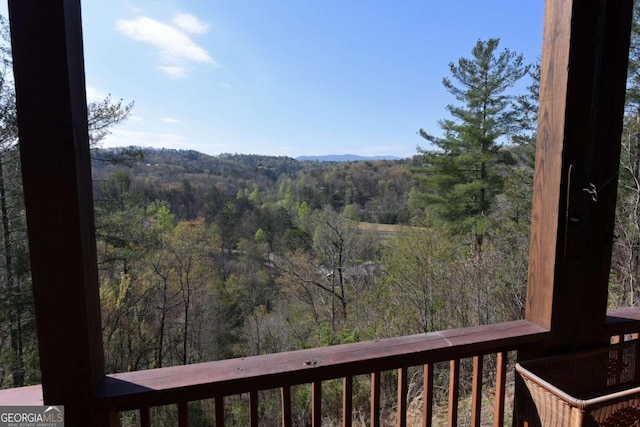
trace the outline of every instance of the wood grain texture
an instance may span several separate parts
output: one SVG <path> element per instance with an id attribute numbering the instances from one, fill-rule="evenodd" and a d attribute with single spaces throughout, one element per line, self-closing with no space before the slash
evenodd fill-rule
<path id="1" fill-rule="evenodd" d="M 604 342 L 608 278 L 610 266 L 624 100 L 632 5 L 632 0 L 611 1 L 589 0 L 548 0 L 546 4 L 541 72 L 540 100 L 532 219 L 528 293 L 526 311 L 527 319 L 551 330 L 552 336 L 544 351 L 551 352 L 575 349 Z"/>
<path id="2" fill-rule="evenodd" d="M 562 198 L 565 185 L 562 181 L 562 142 L 564 138 L 565 112 L 567 93 L 567 79 L 562 70 L 568 69 L 569 53 L 570 27 L 566 24 L 571 18 L 571 1 L 545 1 L 544 39 L 541 64 L 540 87 L 534 187 L 532 203 L 528 291 L 526 307 L 526 318 L 548 329 L 551 327 L 551 311 L 553 299 L 556 253 L 558 241 L 562 239 L 564 228 Z"/>
<path id="3" fill-rule="evenodd" d="M 65 405 L 65 420 L 68 426 L 107 425 L 109 421 L 97 414 L 93 405 L 93 391 L 103 378 L 104 368 L 96 256 L 92 190 L 83 58 L 80 0 L 11 0 L 9 8 L 21 159 L 35 309 L 44 403 Z"/>

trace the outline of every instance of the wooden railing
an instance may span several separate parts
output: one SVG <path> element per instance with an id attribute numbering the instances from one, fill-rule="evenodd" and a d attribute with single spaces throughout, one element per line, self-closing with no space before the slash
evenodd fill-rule
<path id="1" fill-rule="evenodd" d="M 216 427 L 225 426 L 225 401 L 239 395 L 247 396 L 248 425 L 273 425 L 273 420 L 266 422 L 261 419 L 259 408 L 261 394 L 268 390 L 273 395 L 276 389 L 280 402 L 278 425 L 285 426 L 299 425 L 301 420 L 292 418 L 292 389 L 301 386 L 310 388 L 311 413 L 303 425 L 321 426 L 323 422 L 323 384 L 336 380 L 341 380 L 342 404 L 340 417 L 342 426 L 354 426 L 354 378 L 365 377 L 370 385 L 369 412 L 358 420 L 358 425 L 378 426 L 393 423 L 398 426 L 416 425 L 416 419 L 408 420 L 410 372 L 418 371 L 422 379 L 418 425 L 426 426 L 447 424 L 455 427 L 460 422 L 473 426 L 488 425 L 483 415 L 492 420 L 494 426 L 504 426 L 507 386 L 509 353 L 527 345 L 542 343 L 549 333 L 539 326 L 522 320 L 504 323 L 283 353 L 107 375 L 96 394 L 97 409 L 111 416 L 112 425 L 120 425 L 120 414 L 136 411 L 136 422 L 143 427 L 152 425 L 152 408 L 167 405 L 176 405 L 178 426 L 188 426 L 189 402 L 211 400 Z M 640 308 L 609 311 L 605 332 L 615 341 L 626 339 L 640 332 Z M 0 391 L 0 404 L 37 404 L 42 395 L 38 386 Z M 397 378 L 394 394 L 393 416 L 382 413 L 381 396 L 381 379 L 390 373 Z M 444 391 L 434 389 L 434 376 L 444 364 L 448 364 L 448 381 L 446 385 L 445 407 L 434 407 L 435 395 Z M 483 387 L 488 377 L 494 397 L 483 402 Z M 464 382 L 461 378 L 461 365 L 469 365 L 469 374 Z M 470 384 L 470 393 L 460 393 L 461 383 Z M 458 411 L 461 401 L 465 406 L 465 411 Z"/>
<path id="2" fill-rule="evenodd" d="M 368 424 L 372 426 L 388 425 L 388 419 L 381 420 L 381 375 L 387 371 L 396 372 L 397 378 L 395 425 L 407 426 L 409 369 L 416 367 L 423 370 L 422 426 L 433 425 L 434 365 L 440 362 L 449 362 L 448 423 L 452 426 L 457 426 L 461 360 L 470 358 L 473 367 L 470 416 L 472 425 L 480 426 L 482 409 L 483 363 L 486 355 L 495 355 L 495 407 L 491 409 L 496 427 L 503 425 L 507 367 L 507 352 L 543 340 L 547 332 L 537 325 L 522 320 L 512 322 L 314 349 L 150 370 L 108 375 L 98 394 L 99 405 L 107 410 L 117 411 L 138 410 L 142 427 L 150 425 L 150 407 L 171 404 L 177 404 L 179 425 L 187 426 L 187 402 L 214 398 L 216 426 L 225 426 L 224 399 L 232 395 L 249 394 L 250 426 L 260 426 L 258 406 L 259 391 L 281 389 L 281 426 L 292 426 L 291 387 L 301 384 L 311 384 L 311 425 L 320 427 L 323 419 L 322 398 L 323 382 L 340 378 L 343 383 L 342 426 L 351 426 L 353 418 L 353 378 L 359 375 L 370 376 L 371 392 Z"/>

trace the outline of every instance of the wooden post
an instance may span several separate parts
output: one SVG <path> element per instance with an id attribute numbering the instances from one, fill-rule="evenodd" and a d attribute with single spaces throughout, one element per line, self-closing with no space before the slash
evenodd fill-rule
<path id="1" fill-rule="evenodd" d="M 633 0 L 546 0 L 542 60 L 539 117 L 532 217 L 532 229 L 526 319 L 550 329 L 552 337 L 543 351 L 550 352 L 582 348 L 606 341 L 603 330 L 606 313 L 608 280 L 610 267 L 626 78 Z"/>
<path id="2" fill-rule="evenodd" d="M 40 359 L 44 400 L 46 404 L 61 404 L 65 406 L 66 426 L 104 425 L 109 422 L 109 414 L 96 415 L 94 407 L 94 391 L 104 374 L 92 196 L 80 9 L 80 0 L 9 0 L 9 5 L 21 157 Z"/>
<path id="3" fill-rule="evenodd" d="M 541 68 L 540 95 L 533 200 L 526 319 L 549 329 L 552 337 L 544 346 L 520 350 L 517 358 L 522 359 L 609 343 L 604 328 L 607 304 L 621 140 L 633 0 L 547 0 L 545 4 L 544 38 Z M 526 421 L 537 426 L 538 420 L 522 381 L 516 381 L 516 426 Z"/>

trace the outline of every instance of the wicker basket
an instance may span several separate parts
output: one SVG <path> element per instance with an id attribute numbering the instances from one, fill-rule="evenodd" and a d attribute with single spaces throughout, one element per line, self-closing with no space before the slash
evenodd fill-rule
<path id="1" fill-rule="evenodd" d="M 637 350 L 639 340 L 633 340 L 596 350 L 534 360 L 516 364 L 516 370 L 524 380 L 535 404 L 542 426 L 546 427 L 613 426 L 640 426 L 640 380 Z"/>

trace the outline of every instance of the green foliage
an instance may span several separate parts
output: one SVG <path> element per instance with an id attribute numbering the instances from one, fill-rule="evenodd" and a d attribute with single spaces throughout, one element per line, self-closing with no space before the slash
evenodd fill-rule
<path id="1" fill-rule="evenodd" d="M 158 200 L 154 200 L 147 208 L 147 215 L 151 217 L 154 221 L 156 228 L 162 233 L 167 233 L 171 231 L 174 225 L 175 217 L 171 212 L 168 203 Z"/>
<path id="2" fill-rule="evenodd" d="M 384 253 L 383 261 L 387 271 L 385 281 L 392 304 L 386 304 L 381 308 L 387 318 L 393 319 L 389 326 L 393 328 L 395 334 L 401 335 L 424 332 L 429 332 L 454 327 L 461 326 L 461 321 L 452 317 L 453 313 L 445 308 L 460 304 L 463 293 L 450 293 L 453 291 L 450 266 L 455 264 L 461 255 L 456 253 L 452 241 L 436 229 L 416 229 L 413 233 L 399 235 L 390 242 Z M 400 310 L 399 315 L 394 316 L 386 310 Z"/>
<path id="3" fill-rule="evenodd" d="M 113 126 L 126 121 L 129 116 L 133 107 L 133 102 L 125 104 L 122 99 L 114 101 L 110 94 L 102 100 L 90 103 L 88 106 L 88 121 L 90 145 L 95 148 L 110 132 L 110 130 Z"/>
<path id="4" fill-rule="evenodd" d="M 248 195 L 248 199 L 254 203 L 258 205 L 262 204 L 262 202 L 259 189 L 257 187 Z"/>
<path id="5" fill-rule="evenodd" d="M 256 231 L 255 236 L 255 238 L 256 242 L 261 243 L 265 242 L 267 239 L 267 233 L 261 228 L 260 228 Z"/>
<path id="6" fill-rule="evenodd" d="M 354 330 L 342 329 L 341 331 L 337 332 L 332 329 L 331 325 L 327 323 L 320 324 L 319 335 L 319 345 L 324 346 L 329 346 L 333 345 L 354 343 L 360 341 L 358 332 Z"/>
<path id="7" fill-rule="evenodd" d="M 518 144 L 525 144 L 531 146 L 535 144 L 537 121 L 541 66 L 540 59 L 531 66 L 528 72 L 531 82 L 527 87 L 527 91 L 523 94 L 516 96 L 515 101 L 515 107 L 517 128 L 512 140 Z M 532 154 L 529 164 L 533 165 L 534 160 Z"/>
<path id="8" fill-rule="evenodd" d="M 303 225 L 308 223 L 308 222 L 310 218 L 311 210 L 309 206 L 306 201 L 303 201 L 303 202 L 299 204 L 297 211 L 297 216 L 299 223 Z M 309 231 L 307 227 L 302 227 L 305 231 Z"/>
<path id="9" fill-rule="evenodd" d="M 202 215 L 208 223 L 213 221 L 226 202 L 232 199 L 248 199 L 257 207 L 277 204 L 287 210 L 295 220 L 299 205 L 305 203 L 311 211 L 328 204 L 336 210 L 352 205 L 359 220 L 363 221 L 395 223 L 409 221 L 406 194 L 416 184 L 404 161 L 372 161 L 341 163 L 299 162 L 285 157 L 251 156 L 210 156 L 190 151 L 141 149 L 137 146 L 126 149 L 94 149 L 93 173 L 97 180 L 107 179 L 118 167 L 125 166 L 133 180 L 143 188 L 148 200 L 158 199 L 168 202 L 177 220 L 190 220 Z M 124 152 L 138 150 L 142 156 L 137 159 L 131 157 L 116 165 L 108 159 L 122 157 Z M 189 183 L 191 188 L 185 188 L 185 181 Z"/>
<path id="10" fill-rule="evenodd" d="M 354 205 L 346 205 L 344 209 L 344 216 L 349 220 L 357 222 L 359 221 L 359 218 L 356 209 Z"/>
<path id="11" fill-rule="evenodd" d="M 517 132 L 517 113 L 512 95 L 507 91 L 530 70 L 523 62 L 523 57 L 507 49 L 498 52 L 499 39 L 490 39 L 486 41 L 479 40 L 472 50 L 472 58 L 460 58 L 457 63 L 449 63 L 452 78 L 443 78 L 443 84 L 460 104 L 446 106 L 452 118 L 439 121 L 444 133 L 443 138 L 432 136 L 421 129 L 419 134 L 435 148 L 422 151 L 425 165 L 425 184 L 428 189 L 428 200 L 437 214 L 451 224 L 457 232 L 471 232 L 475 237 L 475 244 L 480 248 L 488 226 L 486 218 L 492 209 L 495 199 L 502 189 L 504 181 L 504 166 L 515 163 L 511 157 L 501 149 L 505 138 Z"/>

